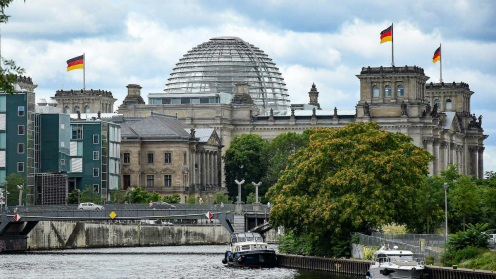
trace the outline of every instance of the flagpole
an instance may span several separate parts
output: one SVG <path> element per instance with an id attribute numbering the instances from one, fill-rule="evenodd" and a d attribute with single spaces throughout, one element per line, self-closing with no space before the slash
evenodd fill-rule
<path id="1" fill-rule="evenodd" d="M 441 42 L 440 45 L 440 80 L 441 84 L 443 82 L 442 75 L 442 53 Z"/>
<path id="2" fill-rule="evenodd" d="M 393 24 L 392 22 L 391 29 L 392 45 L 392 65 L 394 68 L 394 31 Z"/>
<path id="3" fill-rule="evenodd" d="M 86 69 L 85 60 L 85 53 L 83 53 L 83 93 L 85 90 L 85 67 Z"/>

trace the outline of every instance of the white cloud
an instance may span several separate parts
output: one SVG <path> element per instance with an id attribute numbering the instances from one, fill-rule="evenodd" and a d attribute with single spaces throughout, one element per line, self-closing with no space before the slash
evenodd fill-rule
<path id="1" fill-rule="evenodd" d="M 487 145 L 485 146 L 484 157 L 484 172 L 491 171 L 496 171 L 496 146 L 494 145 Z"/>

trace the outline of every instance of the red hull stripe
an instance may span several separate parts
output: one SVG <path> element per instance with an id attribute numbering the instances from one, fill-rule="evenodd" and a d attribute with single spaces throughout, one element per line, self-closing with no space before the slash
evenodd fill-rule
<path id="1" fill-rule="evenodd" d="M 392 36 L 392 32 L 390 29 L 388 32 L 384 33 L 381 34 L 381 40 L 385 37 Z"/>
<path id="2" fill-rule="evenodd" d="M 85 62 L 83 62 L 84 60 L 82 59 L 80 60 L 78 60 L 68 63 L 68 66 L 66 67 L 71 67 L 79 64 L 83 64 Z"/>

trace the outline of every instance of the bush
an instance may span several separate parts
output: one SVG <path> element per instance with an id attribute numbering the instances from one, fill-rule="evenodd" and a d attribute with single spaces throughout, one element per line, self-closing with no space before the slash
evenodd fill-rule
<path id="1" fill-rule="evenodd" d="M 476 258 L 470 259 L 461 263 L 460 267 L 464 268 L 477 269 L 492 270 L 496 270 L 496 252 L 487 252 L 486 250 L 486 252 L 477 256 Z"/>
<path id="2" fill-rule="evenodd" d="M 489 235 L 483 231 L 488 227 L 488 224 L 475 224 L 477 225 L 468 224 L 469 229 L 465 232 L 459 232 L 451 236 L 448 241 L 448 245 L 447 247 L 449 250 L 456 251 L 463 249 L 469 246 L 477 247 L 482 248 L 487 248 L 489 243 Z"/>
<path id="3" fill-rule="evenodd" d="M 444 265 L 448 266 L 457 265 L 466 260 L 474 259 L 488 251 L 486 248 L 475 247 L 473 246 L 469 246 L 459 250 L 448 250 L 447 253 L 443 254 L 443 256 L 441 260 Z"/>
<path id="4" fill-rule="evenodd" d="M 434 256 L 428 256 L 427 258 L 426 256 L 426 260 L 425 264 L 427 265 L 431 265 L 434 264 L 435 260 L 434 261 Z"/>
<path id="5" fill-rule="evenodd" d="M 381 246 L 370 247 L 368 246 L 364 246 L 363 249 L 364 256 L 364 260 L 372 260 L 375 252 L 381 248 Z"/>

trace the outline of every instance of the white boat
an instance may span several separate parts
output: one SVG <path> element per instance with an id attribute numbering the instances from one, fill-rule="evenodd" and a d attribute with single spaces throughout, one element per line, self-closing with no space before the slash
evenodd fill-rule
<path id="1" fill-rule="evenodd" d="M 221 261 L 229 266 L 240 267 L 274 267 L 277 263 L 275 250 L 268 248 L 268 244 L 264 242 L 262 237 L 259 233 L 245 232 L 243 233 L 236 233 L 232 234 L 230 242 L 225 253 L 225 258 Z"/>
<path id="2" fill-rule="evenodd" d="M 420 279 L 424 269 L 424 263 L 418 261 L 418 259 L 414 258 L 414 254 L 410 251 L 406 250 L 398 250 L 396 245 L 393 249 L 391 249 L 384 247 L 375 252 L 373 261 L 367 274 L 371 279 L 382 278 L 386 278 L 390 279 L 394 278 L 415 279 Z"/>

